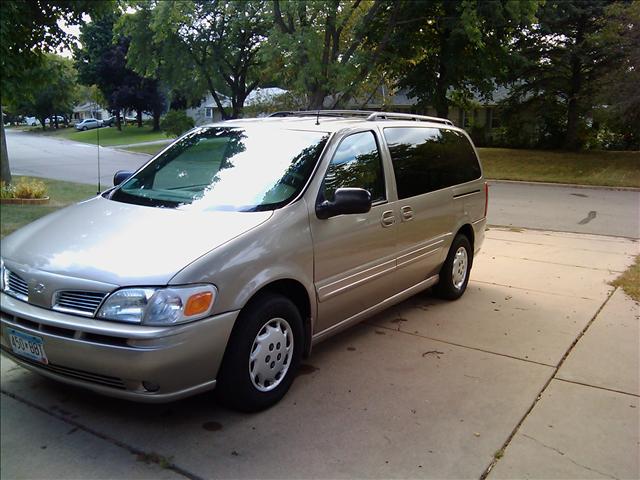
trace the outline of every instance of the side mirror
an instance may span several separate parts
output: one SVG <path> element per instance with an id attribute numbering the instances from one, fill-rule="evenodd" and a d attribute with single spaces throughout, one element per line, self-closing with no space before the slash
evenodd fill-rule
<path id="1" fill-rule="evenodd" d="M 371 195 L 367 190 L 360 188 L 338 188 L 335 192 L 335 196 L 333 202 L 325 201 L 316 206 L 316 214 L 319 219 L 327 219 L 333 216 L 345 214 L 356 214 L 369 212 L 371 208 Z"/>
<path id="2" fill-rule="evenodd" d="M 113 185 L 116 186 L 120 185 L 122 183 L 132 176 L 134 172 L 122 170 L 118 170 L 115 174 L 113 178 Z"/>

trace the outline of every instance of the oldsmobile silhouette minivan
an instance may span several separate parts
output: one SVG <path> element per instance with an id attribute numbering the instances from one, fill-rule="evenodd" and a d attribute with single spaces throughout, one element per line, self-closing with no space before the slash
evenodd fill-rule
<path id="1" fill-rule="evenodd" d="M 237 409 L 254 412 L 274 404 L 288 391 L 303 356 L 309 355 L 314 344 L 430 286 L 437 296 L 454 301 L 465 292 L 475 255 L 484 240 L 488 192 L 476 151 L 468 135 L 448 120 L 414 115 L 353 111 L 323 111 L 315 112 L 280 112 L 268 118 L 227 121 L 195 128 L 163 150 L 136 172 L 117 172 L 113 187 L 96 197 L 45 216 L 2 240 L 1 297 L 2 352 L 18 364 L 51 378 L 111 396 L 146 402 L 167 402 L 216 387 L 221 401 Z"/>

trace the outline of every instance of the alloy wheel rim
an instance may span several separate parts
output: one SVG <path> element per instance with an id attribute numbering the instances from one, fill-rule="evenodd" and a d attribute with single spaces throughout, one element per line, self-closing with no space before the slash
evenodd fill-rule
<path id="1" fill-rule="evenodd" d="M 249 372 L 252 383 L 259 391 L 266 392 L 274 390 L 282 382 L 290 367 L 294 345 L 293 333 L 288 322 L 282 318 L 273 318 L 266 322 L 261 328 L 255 338 L 250 352 L 249 365 Z"/>
<path id="2" fill-rule="evenodd" d="M 459 290 L 465 282 L 467 274 L 468 258 L 467 250 L 463 247 L 459 247 L 455 254 L 453 261 L 452 274 L 452 279 L 454 287 Z"/>

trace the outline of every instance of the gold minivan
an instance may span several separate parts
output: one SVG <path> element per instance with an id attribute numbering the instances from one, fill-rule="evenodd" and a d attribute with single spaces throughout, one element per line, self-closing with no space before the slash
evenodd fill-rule
<path id="1" fill-rule="evenodd" d="M 468 135 L 445 119 L 404 114 L 352 111 L 318 111 L 310 112 L 280 112 L 268 118 L 227 121 L 192 129 L 135 172 L 117 172 L 114 187 L 91 199 L 47 215 L 2 240 L 1 293 L 2 352 L 21 365 L 54 379 L 116 397 L 149 402 L 171 401 L 216 387 L 222 401 L 234 408 L 251 412 L 275 404 L 288 391 L 303 356 L 309 355 L 314 344 L 430 286 L 439 297 L 455 300 L 465 292 L 474 257 L 484 240 L 488 192 L 476 151 Z"/>

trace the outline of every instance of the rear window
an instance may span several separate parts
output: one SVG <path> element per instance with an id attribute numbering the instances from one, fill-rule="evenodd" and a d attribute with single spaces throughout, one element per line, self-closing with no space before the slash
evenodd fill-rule
<path id="1" fill-rule="evenodd" d="M 466 136 L 457 131 L 445 129 L 417 127 L 390 127 L 383 130 L 390 152 L 396 179 L 399 199 L 402 199 L 426 193 L 479 178 L 481 173 L 479 164 L 472 146 Z"/>

